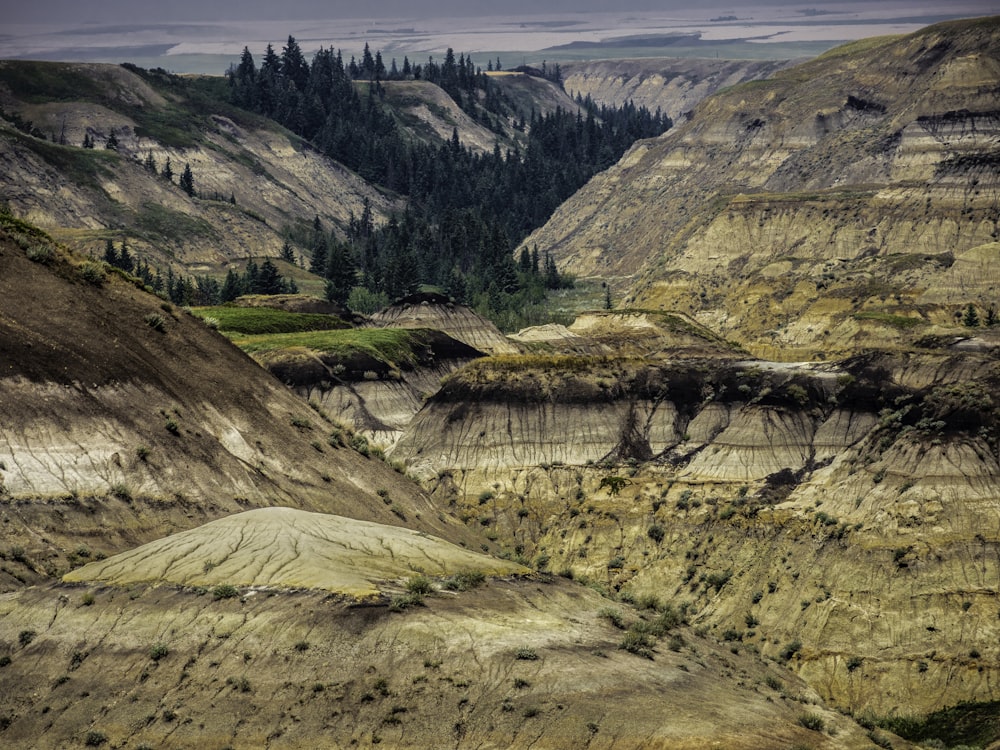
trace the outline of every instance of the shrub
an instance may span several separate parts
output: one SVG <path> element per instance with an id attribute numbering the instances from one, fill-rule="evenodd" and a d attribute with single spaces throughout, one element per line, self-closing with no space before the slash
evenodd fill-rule
<path id="1" fill-rule="evenodd" d="M 149 652 L 150 658 L 154 661 L 158 661 L 169 654 L 169 649 L 164 643 L 158 643 L 151 647 Z"/>
<path id="2" fill-rule="evenodd" d="M 213 598 L 217 600 L 224 599 L 239 597 L 239 591 L 235 586 L 228 584 L 219 584 L 212 590 Z"/>
<path id="3" fill-rule="evenodd" d="M 515 655 L 516 659 L 521 660 L 527 660 L 531 661 L 540 659 L 534 649 L 527 647 L 523 647 L 518 649 Z"/>
<path id="4" fill-rule="evenodd" d="M 728 570 L 721 573 L 715 573 L 709 574 L 706 578 L 706 583 L 717 592 L 729 581 L 732 575 L 731 571 Z"/>
<path id="5" fill-rule="evenodd" d="M 310 644 L 306 640 L 302 640 L 294 643 L 294 648 L 296 651 L 303 652 L 307 651 L 310 647 Z"/>
<path id="6" fill-rule="evenodd" d="M 29 645 L 34 639 L 37 634 L 34 630 L 27 629 L 20 631 L 18 638 L 19 644 L 23 647 Z"/>
<path id="7" fill-rule="evenodd" d="M 110 489 L 113 496 L 118 499 L 128 502 L 132 500 L 131 490 L 123 483 L 115 483 Z"/>
<path id="8" fill-rule="evenodd" d="M 28 259 L 34 262 L 46 265 L 52 262 L 55 258 L 55 252 L 51 246 L 47 245 L 33 245 L 27 248 L 26 253 Z"/>
<path id="9" fill-rule="evenodd" d="M 521 689 L 529 687 L 531 683 L 527 680 L 519 677 L 514 677 L 513 684 L 516 689 Z"/>
<path id="10" fill-rule="evenodd" d="M 484 583 L 486 578 L 484 573 L 477 571 L 470 571 L 457 574 L 447 579 L 444 584 L 446 589 L 453 591 L 464 591 L 476 588 Z"/>
<path id="11" fill-rule="evenodd" d="M 135 452 L 138 459 L 145 462 L 150 454 L 150 450 L 145 446 L 138 446 Z"/>
<path id="12" fill-rule="evenodd" d="M 102 285 L 106 277 L 106 273 L 104 268 L 101 264 L 91 261 L 85 261 L 79 267 L 79 272 L 82 278 L 89 283 L 98 286 Z"/>
<path id="13" fill-rule="evenodd" d="M 107 742 L 107 737 L 103 732 L 92 730 L 86 734 L 84 744 L 89 747 L 97 747 Z"/>
<path id="14" fill-rule="evenodd" d="M 787 643 L 780 653 L 780 657 L 781 661 L 786 662 L 792 658 L 801 650 L 802 646 L 801 642 L 797 639 Z"/>
<path id="15" fill-rule="evenodd" d="M 625 626 L 622 614 L 620 610 L 614 609 L 609 607 L 605 607 L 598 611 L 598 616 L 605 618 L 616 628 L 624 630 Z"/>
<path id="16" fill-rule="evenodd" d="M 431 580 L 421 574 L 408 579 L 406 583 L 406 588 L 409 593 L 422 596 L 433 593 L 433 586 Z"/>
<path id="17" fill-rule="evenodd" d="M 81 606 L 92 606 L 95 602 L 95 598 L 93 594 L 88 592 L 82 596 L 81 601 Z"/>
<path id="18" fill-rule="evenodd" d="M 652 644 L 648 636 L 644 633 L 634 629 L 630 629 L 625 635 L 619 645 L 619 649 L 625 650 L 629 652 L 649 659 L 653 658 L 652 649 Z"/>
<path id="19" fill-rule="evenodd" d="M 825 726 L 825 722 L 823 718 L 815 714 L 803 714 L 798 717 L 798 723 L 805 728 L 815 731 L 823 731 Z"/>
<path id="20" fill-rule="evenodd" d="M 862 657 L 855 656 L 851 656 L 848 660 L 846 665 L 848 672 L 852 672 L 858 669 L 862 665 L 863 661 Z"/>
<path id="21" fill-rule="evenodd" d="M 144 316 L 144 321 L 148 326 L 154 330 L 162 333 L 165 332 L 165 322 L 163 317 L 159 314 L 151 313 Z"/>
<path id="22" fill-rule="evenodd" d="M 179 435 L 179 426 L 177 422 L 172 419 L 168 419 L 165 424 L 165 429 L 169 432 L 174 435 Z"/>
<path id="23" fill-rule="evenodd" d="M 647 531 L 648 537 L 657 543 L 661 543 L 665 536 L 665 531 L 664 527 L 658 524 L 652 524 Z"/>
<path id="24" fill-rule="evenodd" d="M 407 594 L 395 597 L 390 601 L 389 610 L 396 612 L 402 611 L 412 606 L 423 606 L 423 595 L 412 593 Z"/>

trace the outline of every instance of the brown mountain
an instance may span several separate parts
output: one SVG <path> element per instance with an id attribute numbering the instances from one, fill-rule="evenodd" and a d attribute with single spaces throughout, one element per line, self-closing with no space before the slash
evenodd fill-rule
<path id="1" fill-rule="evenodd" d="M 700 322 L 766 357 L 799 358 L 911 341 L 955 320 L 972 303 L 981 317 L 999 300 L 996 143 L 1000 129 L 1000 19 L 987 18 L 940 24 L 908 36 L 865 40 L 833 50 L 814 60 L 773 74 L 770 78 L 729 88 L 700 103 L 689 120 L 657 139 L 637 144 L 615 167 L 593 179 L 525 243 L 553 253 L 563 268 L 583 276 L 626 277 L 631 292 L 624 304 L 688 312 Z"/>

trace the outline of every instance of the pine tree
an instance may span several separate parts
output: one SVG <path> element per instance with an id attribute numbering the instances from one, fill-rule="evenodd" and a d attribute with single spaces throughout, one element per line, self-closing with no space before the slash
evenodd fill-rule
<path id="1" fill-rule="evenodd" d="M 105 149 L 109 150 L 118 151 L 119 147 L 119 143 L 115 134 L 112 129 L 106 141 L 105 145 Z"/>
<path id="2" fill-rule="evenodd" d="M 973 303 L 969 303 L 963 315 L 962 320 L 963 324 L 967 327 L 973 328 L 980 326 L 980 320 L 977 309 Z"/>
<path id="3" fill-rule="evenodd" d="M 227 272 L 226 276 L 220 291 L 220 301 L 224 303 L 232 301 L 243 294 L 243 280 L 231 267 Z"/>
<path id="4" fill-rule="evenodd" d="M 184 192 L 191 196 L 195 196 L 195 190 L 193 176 L 190 166 L 186 163 L 182 174 L 179 181 L 179 185 Z"/>
<path id="5" fill-rule="evenodd" d="M 95 144 L 89 132 L 86 132 L 82 144 L 82 148 L 89 149 L 93 149 Z"/>
<path id="6" fill-rule="evenodd" d="M 173 178 L 173 174 L 170 157 L 168 156 L 160 175 L 168 181 L 172 182 Z"/>
<path id="7" fill-rule="evenodd" d="M 286 290 L 281 276 L 273 262 L 270 258 L 266 258 L 260 266 L 255 292 L 259 294 L 272 295 L 281 294 Z"/>
<path id="8" fill-rule="evenodd" d="M 119 258 L 118 267 L 131 274 L 134 269 L 134 260 L 128 249 L 126 240 L 122 239 L 122 243 Z"/>
<path id="9" fill-rule="evenodd" d="M 605 292 L 604 309 L 611 310 L 612 308 L 611 288 L 609 284 L 606 283 L 604 284 Z"/>
<path id="10" fill-rule="evenodd" d="M 144 168 L 150 173 L 155 175 L 157 172 L 157 166 L 153 154 L 151 150 L 149 150 L 145 159 L 144 164 Z"/>
<path id="11" fill-rule="evenodd" d="M 103 258 L 106 263 L 112 266 L 116 267 L 118 266 L 119 258 L 117 251 L 112 240 L 107 238 Z"/>
<path id="12" fill-rule="evenodd" d="M 294 264 L 295 260 L 293 249 L 287 238 L 284 242 L 280 252 L 281 259 Z"/>
<path id="13" fill-rule="evenodd" d="M 985 325 L 989 327 L 995 326 L 1000 320 L 998 317 L 998 313 L 995 305 L 991 304 L 988 309 L 985 320 Z"/>

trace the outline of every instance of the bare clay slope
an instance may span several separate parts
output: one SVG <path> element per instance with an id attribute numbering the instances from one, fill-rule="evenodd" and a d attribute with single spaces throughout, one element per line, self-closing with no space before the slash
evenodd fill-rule
<path id="1" fill-rule="evenodd" d="M 657 59 L 644 58 L 631 60 L 599 60 L 565 63 L 562 68 L 565 89 L 572 96 L 589 97 L 600 105 L 621 106 L 628 102 L 654 111 L 659 108 L 676 123 L 686 119 L 697 103 L 718 90 L 752 80 L 767 78 L 792 63 L 785 61 L 716 60 L 710 59 L 672 58 Z"/>
<path id="2" fill-rule="evenodd" d="M 460 541 L 417 488 L 376 458 L 365 458 L 345 446 L 336 428 L 222 337 L 185 312 L 142 291 L 125 279 L 56 249 L 45 236 L 7 217 L 0 240 L 0 489 L 4 522 L 0 529 L 5 556 L 2 584 L 5 588 L 60 572 L 96 553 L 108 554 L 238 510 L 279 504 L 430 531 Z"/>
<path id="3" fill-rule="evenodd" d="M 369 747 L 414 748 L 466 747 L 555 749 L 596 748 L 695 750 L 713 746 L 742 750 L 775 750 L 799 746 L 825 750 L 871 747 L 865 733 L 848 718 L 819 704 L 815 693 L 789 672 L 744 653 L 736 654 L 678 624 L 645 657 L 617 648 L 623 636 L 605 610 L 627 626 L 641 621 L 652 628 L 660 614 L 616 605 L 587 588 L 561 579 L 518 581 L 456 577 L 435 581 L 420 605 L 387 607 L 385 600 L 358 606 L 322 591 L 282 592 L 259 588 L 209 589 L 151 586 L 49 585 L 0 598 L 0 652 L 10 657 L 0 673 L 0 739 L 7 748 L 37 750 L 109 743 L 110 747 L 204 747 L 261 748 Z"/>
<path id="4" fill-rule="evenodd" d="M 553 253 L 564 269 L 580 275 L 632 275 L 630 304 L 687 311 L 702 323 L 768 357 L 805 357 L 909 341 L 927 325 L 949 322 L 969 302 L 985 311 L 999 296 L 996 246 L 1000 198 L 996 154 L 1000 136 L 1000 20 L 995 18 L 939 24 L 905 37 L 867 40 L 836 49 L 815 60 L 721 92 L 700 103 L 689 120 L 658 139 L 637 144 L 615 167 L 594 178 L 525 243 Z"/>
<path id="5" fill-rule="evenodd" d="M 419 473 L 440 503 L 454 506 L 471 527 L 488 527 L 499 544 L 545 567 L 635 599 L 650 595 L 688 603 L 692 621 L 739 649 L 750 649 L 789 664 L 826 699 L 857 714 L 912 716 L 966 701 L 996 702 L 1000 635 L 998 581 L 1000 454 L 998 339 L 995 331 L 977 342 L 978 352 L 949 347 L 904 355 L 868 354 L 837 363 L 778 363 L 735 359 L 723 352 L 682 359 L 669 350 L 657 357 L 539 355 L 480 359 L 452 375 L 418 415 L 391 454 Z"/>

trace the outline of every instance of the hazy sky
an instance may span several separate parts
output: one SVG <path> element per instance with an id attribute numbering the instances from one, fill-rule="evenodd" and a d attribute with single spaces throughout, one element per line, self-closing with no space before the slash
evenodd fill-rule
<path id="1" fill-rule="evenodd" d="M 409 18 L 455 16 L 542 14 L 589 11 L 668 10 L 694 7 L 747 12 L 758 6 L 794 5 L 806 8 L 822 8 L 826 3 L 808 0 L 656 0 L 562 0 L 376 0 L 369 2 L 350 0 L 96 0 L 87 3 L 77 0 L 0 0 L 0 7 L 5 23 L 124 23 L 198 21 L 358 18 Z M 899 0 L 836 0 L 837 4 L 851 3 L 869 8 L 883 4 L 900 5 Z M 1000 13 L 1000 0 L 982 0 L 983 14 Z"/>

